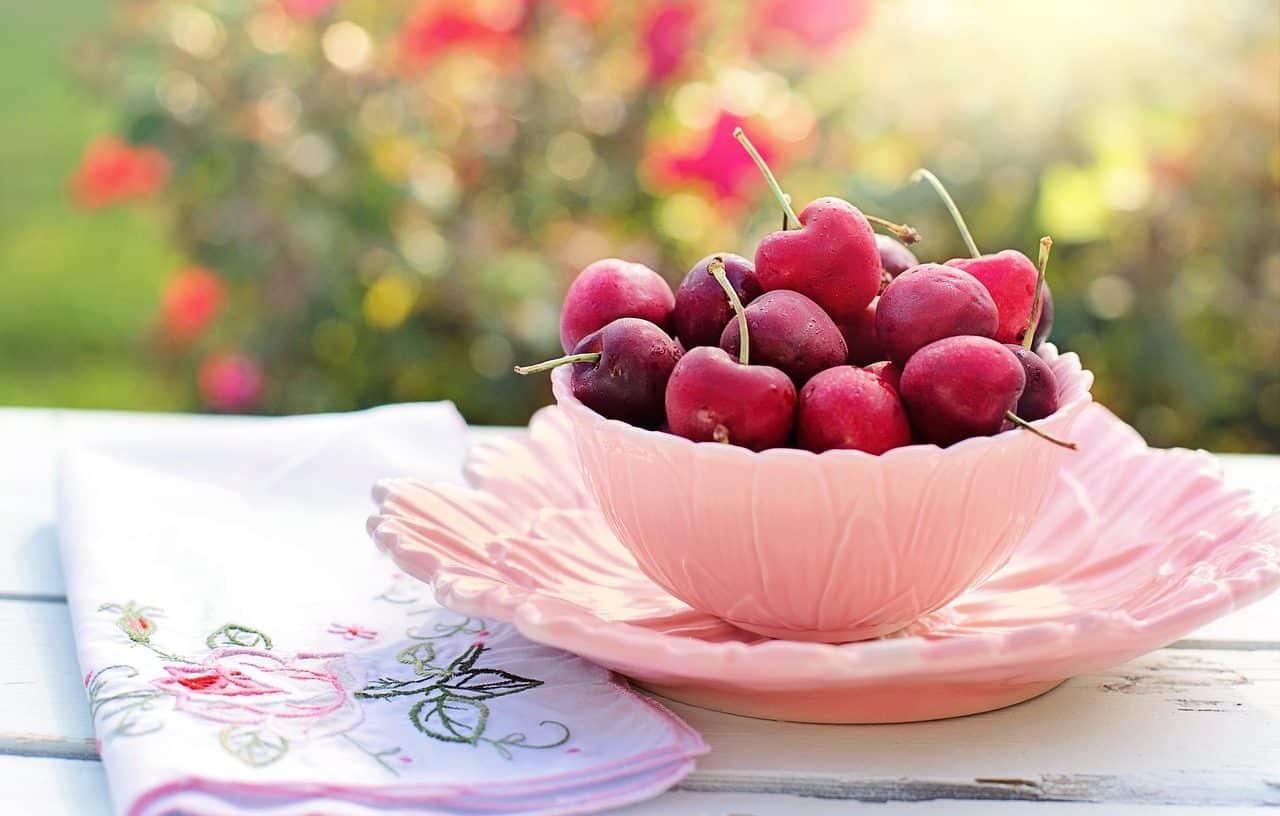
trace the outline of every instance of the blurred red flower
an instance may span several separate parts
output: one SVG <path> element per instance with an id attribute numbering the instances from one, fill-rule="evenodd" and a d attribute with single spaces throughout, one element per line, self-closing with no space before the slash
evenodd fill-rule
<path id="1" fill-rule="evenodd" d="M 219 352 L 206 357 L 198 371 L 198 387 L 202 398 L 208 406 L 221 411 L 244 411 L 255 407 L 262 395 L 264 379 L 261 369 L 253 360 L 237 352 Z"/>
<path id="2" fill-rule="evenodd" d="M 697 6 L 689 3 L 677 2 L 659 5 L 651 11 L 643 25 L 643 44 L 647 57 L 648 69 L 647 73 L 649 85 L 661 84 L 677 74 L 684 65 L 692 48 L 698 16 Z"/>
<path id="3" fill-rule="evenodd" d="M 450 7 L 438 8 L 431 4 L 422 5 L 407 21 L 400 36 L 401 48 L 406 61 L 413 67 L 424 66 L 451 49 L 459 48 L 499 55 L 509 54 L 512 48 L 518 44 L 516 34 L 524 13 L 511 15 L 500 20 L 487 19 L 473 12 Z"/>
<path id="4" fill-rule="evenodd" d="M 321 16 L 326 13 L 336 5 L 337 0 L 281 0 L 281 4 L 286 13 L 295 18 L 302 19 L 313 19 Z"/>
<path id="5" fill-rule="evenodd" d="M 866 23 L 870 9 L 868 0 L 769 0 L 756 6 L 756 28 L 752 42 L 756 50 L 766 50 L 779 44 L 789 45 L 799 51 L 824 52 L 831 50 Z"/>
<path id="6" fill-rule="evenodd" d="M 746 120 L 722 110 L 708 132 L 688 146 L 659 148 L 651 151 L 648 160 L 654 178 L 662 185 L 672 187 L 699 185 L 706 187 L 721 201 L 745 198 L 747 189 L 763 185 L 763 178 L 749 155 L 733 136 L 734 129 L 741 125 L 751 138 L 761 155 L 776 173 L 781 169 L 782 156 L 780 150 L 762 129 L 746 127 Z"/>
<path id="7" fill-rule="evenodd" d="M 595 23 L 600 21 L 609 10 L 608 0 L 556 0 L 556 4 L 563 13 L 587 23 Z"/>
<path id="8" fill-rule="evenodd" d="M 162 296 L 161 325 L 168 338 L 179 343 L 187 343 L 198 337 L 214 319 L 222 306 L 225 295 L 225 288 L 220 278 L 204 267 L 192 266 L 177 271 L 170 279 Z"/>
<path id="9" fill-rule="evenodd" d="M 76 203 L 84 208 L 95 209 L 153 193 L 163 186 L 168 177 L 169 162 L 161 151 L 151 146 L 133 146 L 115 137 L 102 137 L 95 140 L 87 147 L 80 164 L 71 181 L 72 195 Z"/>

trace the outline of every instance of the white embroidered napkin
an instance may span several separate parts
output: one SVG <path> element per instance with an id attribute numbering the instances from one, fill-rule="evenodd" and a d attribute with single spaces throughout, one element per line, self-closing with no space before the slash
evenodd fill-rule
<path id="1" fill-rule="evenodd" d="M 357 414 L 257 420 L 193 419 L 130 427 L 65 456 L 60 475 L 62 555 L 79 658 L 115 806 L 120 814 L 588 813 L 654 796 L 686 775 L 706 745 L 677 718 L 580 658 L 526 641 L 507 626 L 461 616 L 433 604 L 428 588 L 397 572 L 364 537 L 369 487 L 377 478 L 393 474 L 456 482 L 466 443 L 465 425 L 449 405 L 393 406 Z"/>

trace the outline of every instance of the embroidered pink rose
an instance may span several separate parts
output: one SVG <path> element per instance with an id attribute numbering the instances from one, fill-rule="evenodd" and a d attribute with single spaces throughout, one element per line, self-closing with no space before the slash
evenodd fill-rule
<path id="1" fill-rule="evenodd" d="M 177 709 L 208 720 L 232 724 L 269 726 L 272 731 L 290 739 L 313 738 L 343 733 L 361 723 L 362 714 L 343 681 L 325 660 L 339 656 L 334 654 L 314 655 L 301 654 L 288 659 L 263 650 L 233 647 L 214 650 L 198 665 L 169 664 L 164 666 L 166 676 L 152 681 L 155 686 L 175 696 Z"/>

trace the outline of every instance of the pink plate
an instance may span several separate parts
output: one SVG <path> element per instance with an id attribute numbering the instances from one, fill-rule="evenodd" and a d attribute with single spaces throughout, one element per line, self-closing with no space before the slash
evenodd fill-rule
<path id="1" fill-rule="evenodd" d="M 529 433 L 476 447 L 465 470 L 473 489 L 388 479 L 374 489 L 380 512 L 370 519 L 370 533 L 404 570 L 433 585 L 440 602 L 463 613 L 509 621 L 528 638 L 582 655 L 672 699 L 743 715 L 816 722 L 901 722 L 957 716 L 1003 707 L 1043 693 L 1072 675 L 1101 670 L 1161 646 L 1272 591 L 1280 582 L 1280 513 L 1264 511 L 1245 493 L 1226 489 L 1212 457 L 1202 452 L 1150 450 L 1135 432 L 1099 405 L 1084 409 L 1072 433 L 1083 449 L 1069 457 L 1038 520 L 1004 567 L 945 607 L 884 638 L 840 645 L 766 639 L 691 608 L 647 578 L 612 533 L 582 482 L 567 420 L 559 408 L 545 408 L 532 419 Z"/>

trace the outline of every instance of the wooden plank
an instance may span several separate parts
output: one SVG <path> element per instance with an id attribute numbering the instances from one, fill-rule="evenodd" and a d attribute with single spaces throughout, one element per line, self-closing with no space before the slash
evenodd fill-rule
<path id="1" fill-rule="evenodd" d="M 870 816 L 934 816 L 942 811 L 951 816 L 1096 816 L 1117 811 L 1092 804 L 1014 801 L 891 802 L 882 804 L 859 804 L 843 801 L 774 794 L 704 793 L 676 790 L 655 799 L 609 812 L 613 816 L 763 816 L 774 813 L 789 816 L 841 816 L 866 813 Z M 69 760 L 0 756 L 0 813 L 28 816 L 111 816 L 105 776 L 99 763 Z M 1123 812 L 1128 816 L 1263 816 L 1263 809 L 1182 806 L 1126 805 Z"/>
<path id="2" fill-rule="evenodd" d="M 100 763 L 93 761 L 22 757 L 0 755 L 0 813 L 16 816 L 111 816 L 106 780 Z"/>

